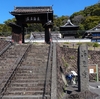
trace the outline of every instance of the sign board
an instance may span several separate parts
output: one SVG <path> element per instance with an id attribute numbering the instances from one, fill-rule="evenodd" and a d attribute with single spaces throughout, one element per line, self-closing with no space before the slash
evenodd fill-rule
<path id="1" fill-rule="evenodd" d="M 96 65 L 89 65 L 89 73 L 91 74 L 92 73 L 96 73 L 97 72 L 96 69 Z"/>
<path id="2" fill-rule="evenodd" d="M 89 73 L 94 73 L 94 69 L 89 69 Z"/>
<path id="3" fill-rule="evenodd" d="M 99 81 L 98 72 L 98 65 L 96 64 L 89 64 L 89 74 L 91 74 L 96 73 L 97 77 L 97 81 Z"/>

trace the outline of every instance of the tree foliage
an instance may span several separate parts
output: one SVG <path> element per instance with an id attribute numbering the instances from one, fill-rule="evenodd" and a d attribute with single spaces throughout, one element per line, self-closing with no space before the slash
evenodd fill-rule
<path id="1" fill-rule="evenodd" d="M 11 35 L 11 27 L 10 27 L 7 25 L 11 22 L 15 22 L 16 19 L 14 17 L 13 19 L 9 19 L 5 21 L 4 20 L 4 24 L 0 24 L 0 36 L 7 36 Z"/>
<path id="2" fill-rule="evenodd" d="M 30 32 L 39 32 L 44 31 L 44 29 L 42 25 L 43 24 L 37 23 L 31 23 L 33 24 L 28 24 L 27 31 Z"/>
<path id="3" fill-rule="evenodd" d="M 94 27 L 99 23 L 100 23 L 100 17 L 96 16 L 88 16 L 85 20 L 83 24 L 85 29 L 86 30 L 90 29 Z"/>
<path id="4" fill-rule="evenodd" d="M 72 18 L 73 23 L 78 25 L 84 21 L 85 19 L 86 18 L 82 15 L 76 15 L 78 16 L 74 16 L 73 20 Z"/>
<path id="5" fill-rule="evenodd" d="M 73 13 L 70 18 L 71 18 L 71 19 L 74 23 L 79 24 L 81 30 L 84 30 L 82 29 L 87 30 L 88 30 L 94 27 L 100 23 L 100 3 L 98 3 L 93 5 L 83 8 L 85 9 L 78 12 Z"/>
<path id="6" fill-rule="evenodd" d="M 63 16 L 59 17 L 56 15 L 54 15 L 53 20 L 54 20 L 54 24 L 53 29 L 55 31 L 59 30 L 59 27 L 63 25 L 67 22 L 68 18 L 68 16 Z"/>

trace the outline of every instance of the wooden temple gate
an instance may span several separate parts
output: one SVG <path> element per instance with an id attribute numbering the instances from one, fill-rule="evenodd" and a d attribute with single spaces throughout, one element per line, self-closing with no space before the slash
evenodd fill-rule
<path id="1" fill-rule="evenodd" d="M 15 16 L 16 20 L 16 22 L 14 23 L 9 23 L 9 26 L 13 27 L 12 28 L 12 41 L 17 42 L 24 43 L 25 41 L 24 42 L 24 38 L 25 32 L 24 34 L 25 28 L 26 26 L 27 28 L 27 23 L 41 23 L 42 25 L 45 29 L 45 41 L 46 43 L 50 43 L 51 36 L 50 31 L 53 25 L 53 11 L 51 6 L 48 6 L 44 7 L 15 7 L 14 11 L 9 12 L 14 16 Z"/>

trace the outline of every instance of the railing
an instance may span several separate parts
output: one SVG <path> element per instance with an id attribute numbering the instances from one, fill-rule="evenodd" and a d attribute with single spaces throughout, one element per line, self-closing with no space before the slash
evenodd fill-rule
<path id="1" fill-rule="evenodd" d="M 51 90 L 51 99 L 58 99 L 57 96 L 57 64 L 56 60 L 57 62 L 56 57 L 56 43 L 53 43 L 53 49 L 52 62 L 52 77 Z"/>
<path id="2" fill-rule="evenodd" d="M 48 90 L 50 95 L 51 91 L 51 74 L 52 62 L 51 64 L 52 56 L 52 51 L 53 45 L 51 41 L 48 54 L 48 59 L 47 64 L 45 77 L 44 88 L 43 98 L 41 99 L 46 99 L 47 98 L 46 95 L 48 92 Z M 48 82 L 49 80 L 49 84 Z"/>

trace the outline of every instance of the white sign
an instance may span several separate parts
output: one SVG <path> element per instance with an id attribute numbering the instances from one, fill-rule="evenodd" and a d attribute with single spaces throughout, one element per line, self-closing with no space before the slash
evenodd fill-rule
<path id="1" fill-rule="evenodd" d="M 94 69 L 89 69 L 89 73 L 94 73 Z"/>

